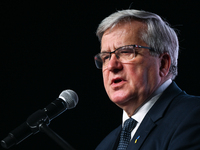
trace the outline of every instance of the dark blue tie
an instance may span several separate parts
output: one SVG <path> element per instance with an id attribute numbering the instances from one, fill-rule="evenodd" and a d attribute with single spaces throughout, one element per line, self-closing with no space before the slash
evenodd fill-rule
<path id="1" fill-rule="evenodd" d="M 127 149 L 129 143 L 130 143 L 131 136 L 131 132 L 135 126 L 136 125 L 136 121 L 132 118 L 127 119 L 124 123 L 124 127 L 122 129 L 119 142 L 117 150 L 126 150 L 126 147 Z"/>

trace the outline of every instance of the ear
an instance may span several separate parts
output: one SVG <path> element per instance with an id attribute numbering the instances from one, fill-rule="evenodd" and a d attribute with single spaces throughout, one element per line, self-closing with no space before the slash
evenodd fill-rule
<path id="1" fill-rule="evenodd" d="M 161 61 L 160 70 L 160 76 L 163 77 L 167 76 L 169 72 L 169 69 L 171 65 L 171 59 L 168 53 L 163 53 L 165 54 L 161 54 L 160 57 L 160 63 Z"/>

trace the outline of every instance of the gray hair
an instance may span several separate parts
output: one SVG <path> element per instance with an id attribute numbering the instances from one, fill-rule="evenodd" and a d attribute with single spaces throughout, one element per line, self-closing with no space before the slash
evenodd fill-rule
<path id="1" fill-rule="evenodd" d="M 159 55 L 164 53 L 168 53 L 170 55 L 171 61 L 171 65 L 169 71 L 170 74 L 172 74 L 172 80 L 176 77 L 178 73 L 177 69 L 179 48 L 179 44 L 177 35 L 175 31 L 170 27 L 168 23 L 162 20 L 161 17 L 156 14 L 149 12 L 130 9 L 128 10 L 124 10 L 116 12 L 112 14 L 103 20 L 98 27 L 96 34 L 101 42 L 102 37 L 104 33 L 107 29 L 111 29 L 119 23 L 124 22 L 129 22 L 133 20 L 135 20 L 143 22 L 147 25 L 147 29 L 142 32 L 141 34 L 141 38 L 147 45 L 153 49 L 153 51 L 150 51 L 151 55 L 155 55 L 153 56 Z"/>

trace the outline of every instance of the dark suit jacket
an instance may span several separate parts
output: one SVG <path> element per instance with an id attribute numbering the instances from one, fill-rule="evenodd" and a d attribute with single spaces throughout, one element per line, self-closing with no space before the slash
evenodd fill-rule
<path id="1" fill-rule="evenodd" d="M 166 90 L 165 90 L 161 96 L 147 114 L 140 125 L 128 147 L 127 150 L 200 150 L 200 97 L 188 95 L 183 91 L 173 82 Z M 111 132 L 98 146 L 95 150 L 115 150 L 118 144 L 121 129 L 121 125 Z M 135 141 L 139 135 L 140 137 L 135 144 Z"/>

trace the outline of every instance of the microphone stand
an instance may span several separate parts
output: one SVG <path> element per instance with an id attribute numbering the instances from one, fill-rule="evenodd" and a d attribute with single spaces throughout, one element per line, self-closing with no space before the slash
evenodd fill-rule
<path id="1" fill-rule="evenodd" d="M 41 131 L 45 133 L 59 145 L 65 150 L 76 150 L 73 148 L 57 134 L 51 129 L 47 126 L 50 124 L 50 120 L 53 118 L 50 119 L 46 114 L 44 110 L 39 110 L 37 111 L 30 116 L 28 117 L 27 122 L 27 123 L 31 129 L 33 133 L 38 133 L 36 132 Z"/>
<path id="2" fill-rule="evenodd" d="M 10 132 L 8 136 L 3 140 L 1 142 L 2 147 L 7 148 L 7 149 L 14 145 L 18 144 L 28 137 L 33 134 L 35 134 L 40 131 L 44 132 L 45 133 L 59 145 L 65 150 L 75 150 L 71 146 L 58 135 L 52 130 L 47 126 L 50 124 L 50 119 L 46 114 L 44 110 L 39 110 L 37 111 L 27 118 L 26 122 L 21 125 L 14 130 Z"/>
<path id="3" fill-rule="evenodd" d="M 39 128 L 40 130 L 41 131 L 45 133 L 59 145 L 65 150 L 76 150 L 73 148 L 64 140 L 57 134 L 45 124 L 40 124 Z"/>

